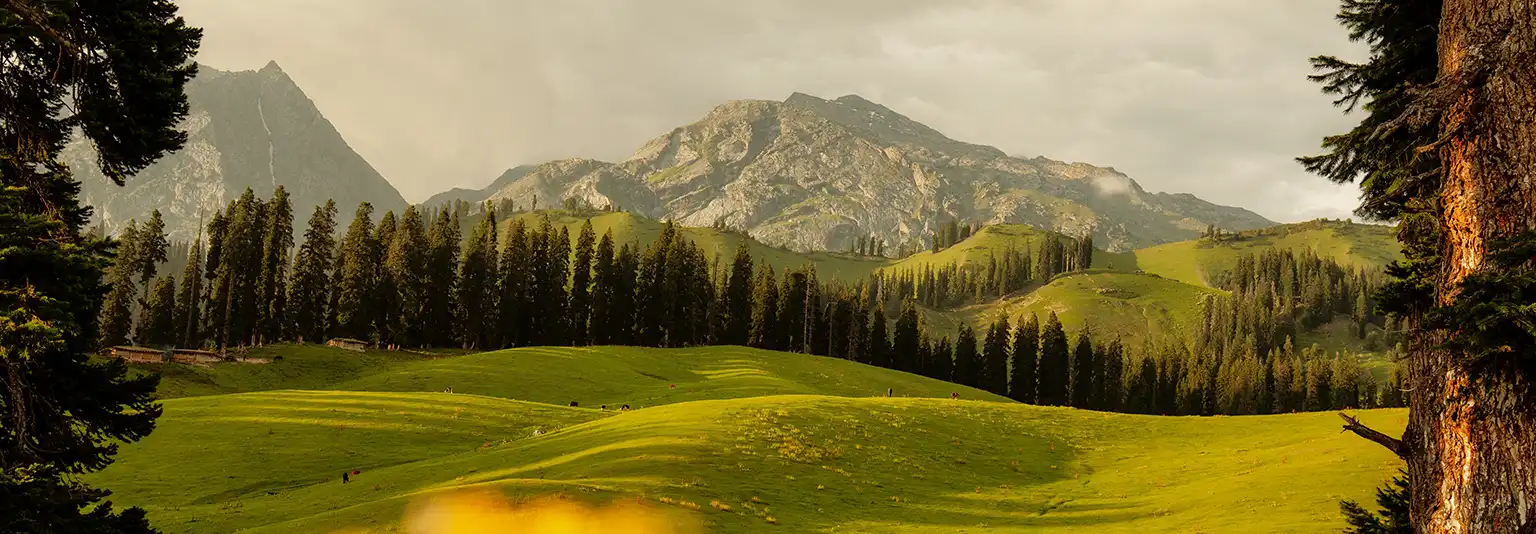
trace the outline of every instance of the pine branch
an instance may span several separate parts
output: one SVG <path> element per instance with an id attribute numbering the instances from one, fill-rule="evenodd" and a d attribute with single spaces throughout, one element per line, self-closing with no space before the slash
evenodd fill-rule
<path id="1" fill-rule="evenodd" d="M 37 29 L 78 58 L 84 56 L 79 46 L 50 26 L 44 15 L 26 4 L 21 0 L 0 0 L 0 6 L 16 15 L 29 25 Z"/>
<path id="2" fill-rule="evenodd" d="M 1343 430 L 1353 432 L 1361 437 L 1381 445 L 1391 451 L 1400 458 L 1406 459 L 1406 450 L 1401 440 L 1389 436 L 1363 425 L 1355 418 L 1340 411 L 1339 417 L 1345 421 Z"/>

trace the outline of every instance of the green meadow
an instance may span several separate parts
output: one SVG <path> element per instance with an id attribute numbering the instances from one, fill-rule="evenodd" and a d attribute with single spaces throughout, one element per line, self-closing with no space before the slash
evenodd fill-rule
<path id="1" fill-rule="evenodd" d="M 828 358 L 733 347 L 687 349 L 595 348 L 530 348 L 460 356 L 386 355 L 289 344 L 266 349 L 286 356 L 269 364 L 226 364 L 167 374 L 163 387 L 195 391 L 180 382 L 191 376 L 245 391 L 169 399 L 156 432 L 142 442 L 125 445 L 116 464 L 86 481 L 112 489 L 116 504 L 145 506 L 156 526 L 167 532 L 395 532 L 406 504 L 436 492 L 460 488 L 492 489 L 517 498 L 556 495 L 597 503 L 636 499 L 675 513 L 697 516 L 711 532 L 1308 532 L 1342 529 L 1338 499 L 1365 500 L 1397 467 L 1396 459 L 1378 446 L 1338 431 L 1337 417 L 1329 413 L 1210 418 L 1141 416 L 1022 405 L 960 386 Z M 1404 427 L 1404 410 L 1362 411 L 1361 420 L 1390 433 Z M 325 376 L 291 387 L 275 377 L 301 368 Z M 361 472 L 346 485 L 339 475 L 351 469 Z M 638 408 L 624 413 L 611 408 L 621 402 Z"/>

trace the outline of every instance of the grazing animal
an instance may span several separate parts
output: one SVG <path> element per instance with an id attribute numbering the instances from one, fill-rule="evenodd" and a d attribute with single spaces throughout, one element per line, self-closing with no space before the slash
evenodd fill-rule
<path id="1" fill-rule="evenodd" d="M 669 384 L 669 389 L 676 389 L 676 385 L 674 384 Z"/>
<path id="2" fill-rule="evenodd" d="M 887 393 L 887 397 L 892 397 L 893 395 L 893 388 L 888 388 Z"/>
<path id="3" fill-rule="evenodd" d="M 952 392 L 951 396 L 952 400 L 958 400 L 959 396 L 959 392 Z"/>
<path id="4" fill-rule="evenodd" d="M 344 472 L 343 475 L 342 479 L 343 483 L 348 483 L 350 480 L 350 473 L 348 472 Z"/>
<path id="5" fill-rule="evenodd" d="M 625 404 L 621 406 L 621 411 L 629 411 L 631 407 L 627 404 Z"/>
<path id="6" fill-rule="evenodd" d="M 573 400 L 574 401 L 570 401 L 569 406 L 570 407 L 578 407 L 578 402 Z"/>

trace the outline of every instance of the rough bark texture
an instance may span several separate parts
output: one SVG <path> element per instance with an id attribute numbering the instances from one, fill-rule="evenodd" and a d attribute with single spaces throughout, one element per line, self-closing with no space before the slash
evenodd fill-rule
<path id="1" fill-rule="evenodd" d="M 1446 0 L 1438 37 L 1440 88 L 1453 97 L 1442 115 L 1443 142 L 1439 148 L 1444 166 L 1441 196 L 1442 267 L 1436 281 L 1436 299 L 1441 306 L 1455 300 L 1460 281 L 1484 267 L 1489 242 L 1536 226 L 1536 73 L 1536 0 Z M 1528 377 L 1501 371 L 1468 373 L 1461 355 L 1434 348 L 1436 338 L 1415 339 L 1411 368 L 1413 378 L 1409 429 L 1404 438 L 1413 488 L 1411 510 L 1416 532 L 1466 534 L 1536 532 L 1536 412 Z"/>

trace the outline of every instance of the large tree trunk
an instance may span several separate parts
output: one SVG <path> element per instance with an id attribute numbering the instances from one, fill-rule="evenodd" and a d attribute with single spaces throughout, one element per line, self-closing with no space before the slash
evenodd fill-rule
<path id="1" fill-rule="evenodd" d="M 1441 306 L 1455 300 L 1460 281 L 1484 267 L 1490 241 L 1536 227 L 1536 51 L 1536 0 L 1445 0 L 1439 30 L 1439 83 L 1452 97 L 1440 127 L 1449 136 L 1439 149 L 1444 167 L 1440 206 L 1442 268 L 1436 279 L 1436 299 Z M 1470 374 L 1461 364 L 1460 355 L 1434 348 L 1438 334 L 1416 335 L 1411 365 L 1411 414 L 1404 445 L 1413 484 L 1411 510 L 1415 532 L 1471 534 L 1536 532 L 1536 409 L 1528 377 L 1500 372 Z"/>

